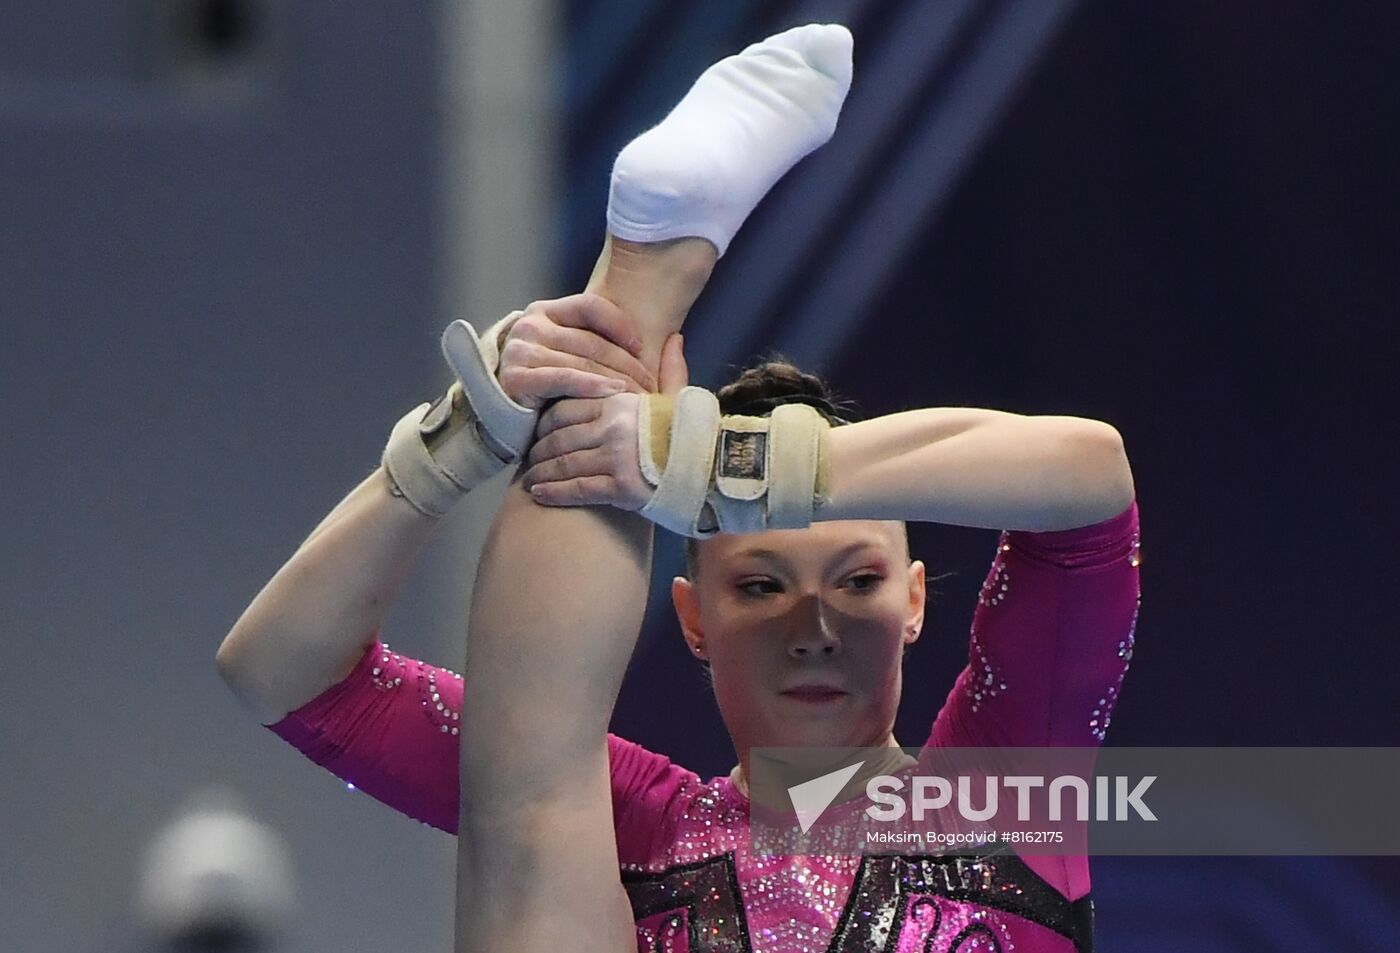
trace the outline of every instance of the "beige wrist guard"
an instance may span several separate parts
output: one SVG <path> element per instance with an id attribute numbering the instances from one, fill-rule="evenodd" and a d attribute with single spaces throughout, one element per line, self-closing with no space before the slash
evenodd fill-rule
<path id="1" fill-rule="evenodd" d="M 680 535 L 702 538 L 721 532 L 744 533 L 809 526 L 826 489 L 826 440 L 830 425 L 814 407 L 796 403 L 775 407 L 770 417 L 721 416 L 715 395 L 699 387 L 685 387 L 674 399 L 661 395 L 645 395 L 639 413 L 639 459 L 643 476 L 656 491 L 640 514 Z"/>
<path id="2" fill-rule="evenodd" d="M 521 312 L 513 312 L 479 337 L 464 321 L 453 322 L 443 336 L 443 350 L 459 379 L 435 403 L 417 405 L 394 426 L 381 460 L 397 492 L 423 514 L 436 518 L 444 516 L 465 493 L 521 458 L 533 432 L 536 413 L 511 402 L 495 378 L 501 339 Z"/>
<path id="3" fill-rule="evenodd" d="M 502 343 L 511 326 L 524 312 L 516 310 L 479 336 L 471 325 L 460 319 L 452 322 L 444 332 L 441 343 L 444 356 L 460 382 L 483 433 L 501 457 L 517 463 L 528 451 L 537 421 L 537 412 L 516 403 L 505 392 L 496 377 Z"/>
<path id="4" fill-rule="evenodd" d="M 444 516 L 464 494 L 510 464 L 487 446 L 477 429 L 477 422 L 460 383 L 455 383 L 433 404 L 420 404 L 398 421 L 392 430 L 382 458 L 383 465 L 398 493 L 422 513 L 435 518 Z"/>

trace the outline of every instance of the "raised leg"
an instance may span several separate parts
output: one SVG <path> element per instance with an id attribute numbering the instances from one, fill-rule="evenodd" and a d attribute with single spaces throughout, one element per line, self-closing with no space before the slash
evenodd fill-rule
<path id="1" fill-rule="evenodd" d="M 462 810 L 459 829 L 457 952 L 513 953 L 520 950 L 623 951 L 637 948 L 630 909 L 619 879 L 606 750 L 606 727 L 643 617 L 650 571 L 652 526 L 636 515 L 608 509 L 562 509 L 537 506 L 517 482 L 510 487 L 481 559 L 468 641 L 462 726 Z M 587 288 L 628 311 L 643 329 L 644 362 L 657 373 L 662 344 L 681 324 L 735 230 L 777 178 L 831 134 L 850 79 L 850 36 L 841 27 L 803 27 L 756 45 L 708 70 L 666 120 L 623 151 L 614 170 L 609 208 L 609 237 Z"/>

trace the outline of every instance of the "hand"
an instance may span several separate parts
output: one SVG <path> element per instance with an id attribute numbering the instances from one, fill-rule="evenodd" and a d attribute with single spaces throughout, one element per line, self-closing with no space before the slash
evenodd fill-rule
<path id="1" fill-rule="evenodd" d="M 512 401 L 534 411 L 553 398 L 601 398 L 626 392 L 645 393 L 654 390 L 657 382 L 639 359 L 642 343 L 635 321 L 618 307 L 597 294 L 578 294 L 555 300 L 534 302 L 509 327 L 501 343 L 497 379 Z"/>
<path id="2" fill-rule="evenodd" d="M 540 504 L 556 506 L 572 506 L 604 504 L 630 511 L 642 509 L 655 492 L 642 475 L 638 454 L 638 413 L 643 403 L 639 394 L 625 393 L 601 399 L 574 399 L 558 402 L 541 415 L 522 484 Z M 678 332 L 667 339 L 662 351 L 660 371 L 661 393 L 674 395 L 687 385 L 688 375 L 682 351 L 683 341 Z"/>

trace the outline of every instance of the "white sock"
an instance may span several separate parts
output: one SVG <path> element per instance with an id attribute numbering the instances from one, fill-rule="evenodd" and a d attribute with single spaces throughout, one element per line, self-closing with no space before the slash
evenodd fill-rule
<path id="1" fill-rule="evenodd" d="M 712 242 L 721 256 L 755 205 L 792 166 L 831 137 L 851 80 L 853 39 L 845 26 L 812 24 L 779 33 L 709 67 L 662 122 L 624 147 L 613 167 L 607 216 L 609 231 L 618 238 L 639 242 L 655 242 L 696 235 Z"/>

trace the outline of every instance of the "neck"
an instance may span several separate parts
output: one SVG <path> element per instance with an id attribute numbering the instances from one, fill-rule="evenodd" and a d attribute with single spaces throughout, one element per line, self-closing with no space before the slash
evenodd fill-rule
<path id="1" fill-rule="evenodd" d="M 749 797 L 749 784 L 748 780 L 750 757 L 750 748 L 746 746 L 740 750 L 740 762 L 732 768 L 729 777 L 736 789 L 746 797 Z M 883 742 L 871 747 L 896 748 L 901 747 L 890 731 L 886 736 Z"/>

